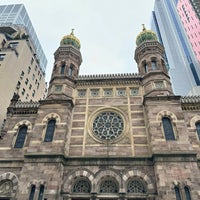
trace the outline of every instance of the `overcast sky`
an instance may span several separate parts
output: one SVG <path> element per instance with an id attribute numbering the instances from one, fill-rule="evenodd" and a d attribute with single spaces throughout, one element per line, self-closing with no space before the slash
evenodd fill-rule
<path id="1" fill-rule="evenodd" d="M 80 70 L 80 74 L 94 74 L 117 73 L 137 73 L 137 66 L 134 60 L 134 52 L 136 47 L 135 42 L 137 35 L 141 32 L 143 23 L 145 24 L 147 29 L 150 29 L 151 13 L 152 12 L 155 0 L 0 0 L 0 5 L 9 4 L 23 3 L 25 6 L 46 56 L 48 61 L 46 72 L 47 81 L 49 81 L 53 65 L 54 59 L 53 54 L 58 47 L 63 36 L 69 34 L 72 28 L 76 29 L 74 32 L 81 42 L 81 50 L 83 61 Z"/>

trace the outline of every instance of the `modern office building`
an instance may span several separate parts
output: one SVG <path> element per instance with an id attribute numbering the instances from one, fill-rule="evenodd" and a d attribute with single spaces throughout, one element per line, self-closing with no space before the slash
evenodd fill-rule
<path id="1" fill-rule="evenodd" d="M 36 56 L 40 64 L 41 70 L 42 68 L 43 73 L 45 73 L 46 66 L 47 64 L 47 60 L 40 43 L 32 24 L 27 12 L 23 4 L 15 4 L 11 5 L 0 5 L 0 32 L 3 28 L 3 30 L 8 26 L 16 25 L 19 26 L 23 27 L 26 31 L 28 35 L 29 39 L 32 42 Z"/>
<path id="2" fill-rule="evenodd" d="M 46 93 L 45 72 L 44 72 L 46 65 L 46 60 L 29 18 L 27 14 L 23 5 L 9 5 L 7 6 L 0 6 L 0 89 L 1 93 L 0 100 L 0 128 L 6 116 L 7 108 L 14 93 L 18 93 L 22 101 L 37 101 L 44 98 Z M 27 27 L 23 26 L 27 24 Z"/>
<path id="3" fill-rule="evenodd" d="M 200 137 L 200 97 L 184 97 L 173 95 L 170 79 L 164 60 L 164 48 L 157 40 L 156 34 L 144 28 L 137 38 L 136 43 L 135 57 L 138 67 L 139 74 L 131 74 L 79 75 L 82 58 L 80 50 L 80 41 L 74 36 L 73 32 L 69 35 L 63 37 L 58 48 L 54 54 L 55 61 L 52 72 L 47 98 L 38 102 L 19 102 L 19 95 L 15 94 L 12 99 L 8 111 L 7 119 L 1 131 L 0 144 L 0 199 L 13 200 L 32 200 L 36 199 L 41 200 L 133 200 L 200 200 L 200 194 L 200 147 L 199 143 Z"/>
<path id="4" fill-rule="evenodd" d="M 174 92 L 181 95 L 192 94 L 200 94 L 200 64 L 196 58 L 179 16 L 177 9 L 177 5 L 178 1 L 176 0 L 167 1 L 161 0 L 155 0 L 155 3 L 152 20 L 152 28 L 157 34 L 160 42 L 164 45 L 167 58 L 169 66 L 169 73 L 172 81 Z"/>
<path id="5" fill-rule="evenodd" d="M 193 5 L 190 0 L 179 0 L 177 6 L 177 10 L 181 19 L 183 26 L 186 32 L 191 45 L 196 57 L 200 64 L 200 19 L 194 9 Z M 197 8 L 196 11 L 198 10 Z"/>

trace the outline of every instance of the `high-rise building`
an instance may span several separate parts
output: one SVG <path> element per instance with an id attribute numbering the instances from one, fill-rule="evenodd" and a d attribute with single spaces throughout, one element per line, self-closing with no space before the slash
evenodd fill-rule
<path id="1" fill-rule="evenodd" d="M 40 66 L 44 74 L 46 68 L 47 62 L 47 60 L 40 43 L 32 24 L 27 12 L 23 4 L 14 4 L 12 5 L 0 5 L 0 30 L 1 32 L 5 30 L 7 26 L 10 26 L 17 25 L 17 27 L 21 26 L 22 27 L 25 29 L 28 35 L 29 39 L 32 43 L 34 47 L 35 54 L 40 64 Z"/>
<path id="2" fill-rule="evenodd" d="M 181 19 L 182 23 L 184 27 L 188 37 L 191 44 L 196 57 L 200 64 L 200 19 L 194 9 L 192 2 L 189 0 L 179 0 L 177 6 L 177 10 Z"/>
<path id="3" fill-rule="evenodd" d="M 0 6 L 0 89 L 1 93 L 0 100 L 0 128 L 6 116 L 7 108 L 14 93 L 18 93 L 22 101 L 37 101 L 44 98 L 46 91 L 45 75 L 46 59 L 44 55 L 29 18 L 23 5 L 18 5 Z"/>
<path id="4" fill-rule="evenodd" d="M 199 19 L 200 21 L 200 1 L 198 0 L 190 0 L 190 2 L 195 12 Z"/>
<path id="5" fill-rule="evenodd" d="M 169 65 L 169 72 L 172 82 L 174 91 L 176 94 L 185 95 L 190 93 L 193 94 L 200 94 L 200 64 L 196 58 L 190 43 L 183 26 L 177 11 L 177 0 L 166 1 L 162 0 L 155 0 L 155 3 L 152 20 L 152 29 L 156 32 L 161 43 L 164 45 L 168 63 Z"/>
<path id="6" fill-rule="evenodd" d="M 151 200 L 200 200 L 199 190 L 200 172 L 199 164 L 200 160 L 200 105 L 200 97 L 183 97 L 174 95 L 172 89 L 170 80 L 164 59 L 164 48 L 157 40 L 155 33 L 144 28 L 137 38 L 136 42 L 135 59 L 137 63 L 139 74 L 131 74 L 79 75 L 79 71 L 82 60 L 80 49 L 80 42 L 75 36 L 73 32 L 69 35 L 63 37 L 58 48 L 54 54 L 55 61 L 52 72 L 47 98 L 38 102 L 19 102 L 19 95 L 14 95 L 8 108 L 7 119 L 1 131 L 0 138 L 0 199 L 18 199 L 22 200 L 45 199 L 52 200 L 56 199 L 63 200 Z"/>

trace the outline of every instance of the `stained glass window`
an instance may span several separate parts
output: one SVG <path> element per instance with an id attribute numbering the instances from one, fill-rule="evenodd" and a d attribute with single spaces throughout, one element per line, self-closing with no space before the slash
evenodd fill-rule
<path id="1" fill-rule="evenodd" d="M 72 192 L 77 193 L 90 193 L 91 189 L 90 183 L 86 180 L 85 179 L 81 179 L 77 181 L 76 181 L 72 189 Z"/>
<path id="2" fill-rule="evenodd" d="M 162 120 L 163 127 L 166 140 L 175 140 L 174 132 L 173 129 L 171 121 L 168 117 L 163 117 Z"/>
<path id="3" fill-rule="evenodd" d="M 175 185 L 174 191 L 175 189 L 176 200 L 181 200 L 181 196 L 179 188 L 176 186 Z"/>
<path id="4" fill-rule="evenodd" d="M 39 196 L 38 195 L 38 200 L 42 200 L 43 199 L 44 191 L 44 185 L 40 185 Z"/>
<path id="5" fill-rule="evenodd" d="M 117 185 L 114 181 L 110 179 L 106 179 L 105 181 L 104 179 L 100 185 L 100 191 L 98 192 L 103 193 L 118 193 L 118 189 Z"/>
<path id="6" fill-rule="evenodd" d="M 27 130 L 27 126 L 24 125 L 20 127 L 18 133 L 14 147 L 15 148 L 22 148 L 24 146 L 25 138 L 26 140 Z"/>
<path id="7" fill-rule="evenodd" d="M 191 200 L 191 197 L 189 188 L 186 186 L 184 188 L 185 192 L 186 200 Z"/>
<path id="8" fill-rule="evenodd" d="M 130 193 L 146 193 L 146 189 L 143 183 L 140 179 L 136 178 L 134 179 L 129 181 L 127 187 L 127 192 Z"/>
<path id="9" fill-rule="evenodd" d="M 29 200 L 34 200 L 35 189 L 36 189 L 35 185 L 33 185 L 32 184 L 31 189 L 29 197 Z"/>
<path id="10" fill-rule="evenodd" d="M 196 125 L 196 130 L 198 135 L 199 141 L 200 139 L 200 122 L 197 122 Z"/>
<path id="11" fill-rule="evenodd" d="M 54 132 L 55 128 L 56 120 L 52 119 L 51 121 L 50 119 L 47 125 L 46 132 L 44 140 L 46 142 L 51 142 L 53 140 Z"/>
<path id="12" fill-rule="evenodd" d="M 95 119 L 93 123 L 93 131 L 96 136 L 101 139 L 104 139 L 109 140 L 117 138 L 118 136 L 122 134 L 124 127 L 124 123 L 121 117 L 117 113 L 113 112 L 102 112 L 104 113 L 100 113 Z"/>

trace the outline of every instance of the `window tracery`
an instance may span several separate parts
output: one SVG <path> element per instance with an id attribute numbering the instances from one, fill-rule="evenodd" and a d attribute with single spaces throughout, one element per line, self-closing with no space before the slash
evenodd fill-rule
<path id="1" fill-rule="evenodd" d="M 146 193 L 146 189 L 143 183 L 140 179 L 136 178 L 131 180 L 128 182 L 127 188 L 127 192 L 130 193 Z"/>
<path id="2" fill-rule="evenodd" d="M 118 188 L 116 183 L 111 179 L 105 179 L 107 180 L 103 180 L 100 185 L 100 189 L 99 192 L 102 193 L 118 193 Z"/>
<path id="3" fill-rule="evenodd" d="M 83 179 L 79 179 L 81 180 L 76 181 L 72 189 L 72 192 L 75 193 L 90 193 L 91 189 L 91 185 L 90 184 L 87 180 Z"/>
<path id="4" fill-rule="evenodd" d="M 0 194 L 4 195 L 8 195 L 8 194 L 12 193 L 13 189 L 13 185 L 12 181 L 8 180 L 3 180 L 5 181 L 0 182 Z"/>
<path id="5" fill-rule="evenodd" d="M 120 136 L 122 133 L 124 129 L 124 123 L 122 118 L 121 117 L 121 116 L 114 112 L 102 112 L 96 117 L 93 123 L 93 131 L 96 136 L 101 139 L 108 140 L 114 139 Z"/>

